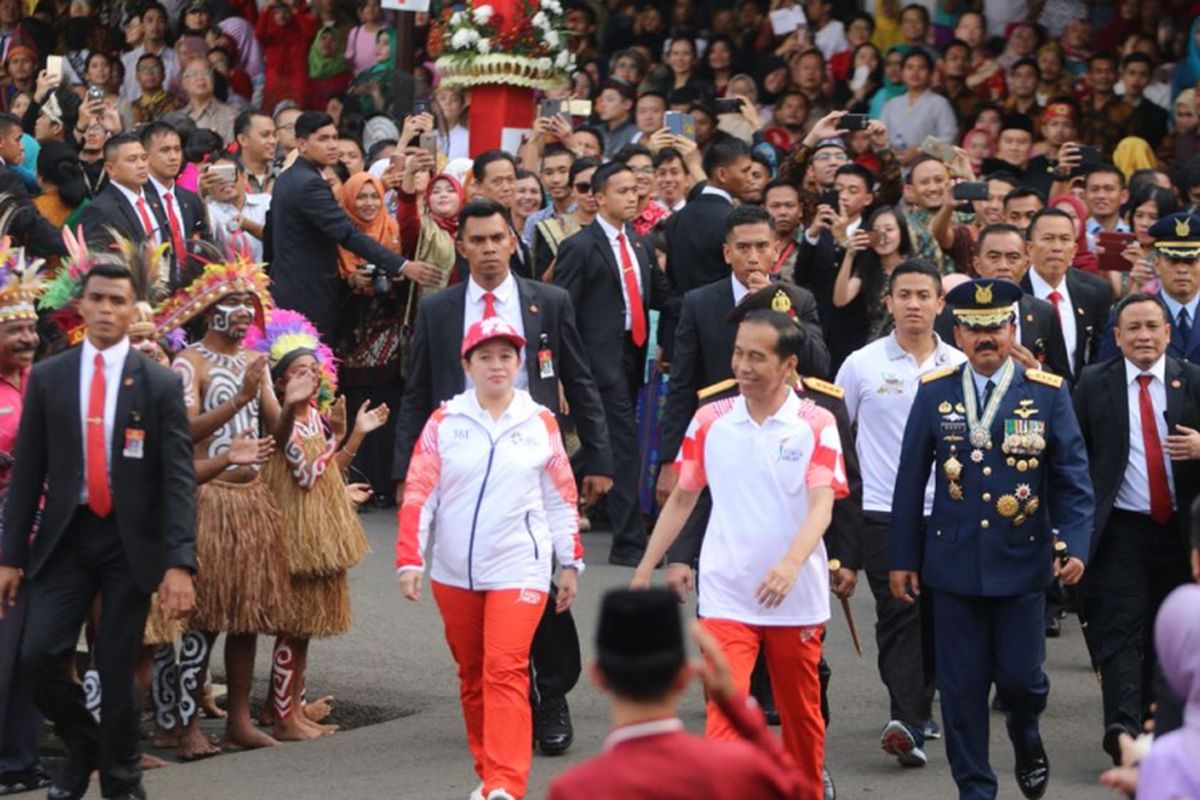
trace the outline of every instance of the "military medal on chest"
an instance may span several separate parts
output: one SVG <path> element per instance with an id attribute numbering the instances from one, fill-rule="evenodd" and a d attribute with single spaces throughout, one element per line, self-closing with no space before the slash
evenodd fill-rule
<path id="1" fill-rule="evenodd" d="M 991 448 L 993 444 L 990 431 L 1002 401 L 1012 380 L 1014 372 L 1013 362 L 1009 360 L 993 378 L 994 386 L 981 415 L 978 405 L 972 371 L 965 368 L 962 373 L 963 391 L 968 432 L 968 441 L 974 449 L 971 456 L 972 463 L 981 463 L 984 457 L 983 450 Z"/>

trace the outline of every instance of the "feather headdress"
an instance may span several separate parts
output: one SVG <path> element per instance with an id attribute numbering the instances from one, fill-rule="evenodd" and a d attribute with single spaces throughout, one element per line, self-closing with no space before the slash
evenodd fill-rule
<path id="1" fill-rule="evenodd" d="M 55 276 L 48 284 L 38 303 L 38 310 L 55 312 L 50 316 L 62 330 L 71 345 L 79 344 L 85 333 L 83 321 L 77 309 L 78 299 L 84 277 L 93 265 L 102 262 L 120 264 L 120 259 L 114 254 L 99 253 L 89 250 L 81 225 L 74 232 L 64 226 L 61 232 L 68 255 L 61 264 Z"/>
<path id="2" fill-rule="evenodd" d="M 39 258 L 31 262 L 26 261 L 23 247 L 12 248 L 8 236 L 3 236 L 0 240 L 0 323 L 18 320 L 37 320 L 36 302 L 46 288 L 43 277 L 39 271 L 44 262 Z M 0 219 L 0 231 L 5 227 L 5 221 Z"/>
<path id="3" fill-rule="evenodd" d="M 267 313 L 265 326 L 250 328 L 245 339 L 245 347 L 265 353 L 274 379 L 278 379 L 293 360 L 301 355 L 312 355 L 320 367 L 320 387 L 318 395 L 318 409 L 323 412 L 332 404 L 337 390 L 337 378 L 336 361 L 331 348 L 320 341 L 319 333 L 313 324 L 301 313 L 284 309 L 273 309 Z"/>
<path id="4" fill-rule="evenodd" d="M 213 262 L 208 264 L 200 275 L 189 285 L 177 291 L 164 302 L 158 313 L 158 329 L 160 333 L 167 333 L 186 324 L 199 316 L 222 298 L 234 293 L 250 293 L 254 295 L 256 308 L 256 324 L 263 325 L 265 312 L 273 306 L 268 290 L 269 280 L 261 266 L 242 256 L 226 262 Z"/>

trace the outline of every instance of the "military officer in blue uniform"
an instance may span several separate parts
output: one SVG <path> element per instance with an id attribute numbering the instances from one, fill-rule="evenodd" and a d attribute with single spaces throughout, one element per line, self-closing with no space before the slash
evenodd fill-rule
<path id="1" fill-rule="evenodd" d="M 894 596 L 910 600 L 924 590 L 931 592 L 936 664 L 948 757 L 961 800 L 989 800 L 997 796 L 997 780 L 988 761 L 989 688 L 994 683 L 1007 708 L 1006 725 L 1016 753 L 1016 780 L 1025 798 L 1042 798 L 1048 783 L 1050 766 L 1039 734 L 1038 717 L 1046 706 L 1049 684 L 1042 668 L 1045 652 L 1043 611 L 1047 586 L 1056 575 L 1067 585 L 1079 583 L 1087 556 L 1094 506 L 1085 447 L 1064 380 L 1054 374 L 1022 368 L 1009 356 L 1015 334 L 1012 308 L 1022 295 L 1018 286 L 999 279 L 968 281 L 946 296 L 955 318 L 955 340 L 969 362 L 924 375 L 906 425 L 889 532 L 890 585 Z M 932 465 L 937 488 L 928 524 L 923 524 L 923 497 Z M 1067 545 L 1070 559 L 1054 558 L 1052 528 Z"/>

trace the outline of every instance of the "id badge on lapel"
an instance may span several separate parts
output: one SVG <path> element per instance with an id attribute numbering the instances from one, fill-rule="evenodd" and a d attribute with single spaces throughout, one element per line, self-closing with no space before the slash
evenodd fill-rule
<path id="1" fill-rule="evenodd" d="M 145 431 L 142 425 L 140 414 L 135 410 L 130 416 L 130 421 L 124 432 L 124 443 L 122 454 L 124 458 L 140 460 L 144 458 Z"/>
<path id="2" fill-rule="evenodd" d="M 544 332 L 539 339 L 539 349 L 537 355 L 538 360 L 539 376 L 542 379 L 551 379 L 555 377 L 552 351 L 549 346 L 549 338 Z"/>

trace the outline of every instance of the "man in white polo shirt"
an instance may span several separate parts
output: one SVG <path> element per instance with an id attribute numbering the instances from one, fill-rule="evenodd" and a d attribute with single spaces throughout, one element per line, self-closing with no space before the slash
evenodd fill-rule
<path id="1" fill-rule="evenodd" d="M 862 560 L 876 605 L 879 672 L 889 694 L 891 719 L 882 731 L 881 746 L 904 766 L 916 767 L 925 765 L 924 739 L 941 735 L 932 719 L 931 706 L 935 686 L 931 672 L 924 667 L 920 607 L 893 599 L 889 590 L 887 534 L 904 429 L 922 374 L 965 361 L 964 354 L 938 337 L 933 325 L 944 305 L 940 274 L 930 262 L 915 258 L 895 266 L 884 301 L 894 321 L 894 332 L 850 354 L 838 372 L 836 383 L 845 390 L 844 398 L 851 421 L 858 421 L 857 448 L 863 482 Z M 932 506 L 933 484 L 931 475 L 925 501 L 926 516 Z"/>
<path id="2" fill-rule="evenodd" d="M 704 626 L 720 644 L 739 688 L 746 691 L 758 652 L 763 647 L 782 722 L 783 743 L 818 795 L 820 791 L 825 737 L 817 669 L 824 626 L 830 615 L 828 563 L 822 538 L 830 523 L 834 501 L 849 494 L 837 425 L 831 413 L 796 394 L 791 387 L 805 333 L 791 317 L 778 311 L 758 310 L 746 314 L 738 329 L 731 365 L 741 394 L 706 405 L 694 415 L 677 460 L 679 480 L 664 508 L 633 582 L 634 588 L 649 586 L 656 566 L 679 533 L 703 488 L 710 487 L 713 505 L 700 556 L 699 614 Z M 715 705 L 708 705 L 706 735 L 715 738 L 736 738 L 735 729 Z"/>

